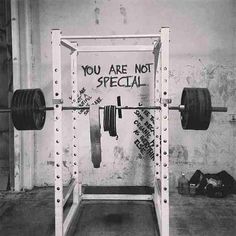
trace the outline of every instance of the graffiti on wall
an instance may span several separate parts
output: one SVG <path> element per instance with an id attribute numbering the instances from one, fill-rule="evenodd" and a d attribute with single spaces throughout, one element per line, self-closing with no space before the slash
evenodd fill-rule
<path id="1" fill-rule="evenodd" d="M 131 88 L 135 87 L 137 88 L 145 86 L 147 86 L 147 84 L 143 81 L 142 74 L 150 73 L 152 68 L 153 63 L 147 63 L 143 64 L 134 64 L 132 70 L 132 74 L 127 73 L 130 69 L 127 64 L 117 65 L 112 64 L 110 66 L 106 76 L 101 76 L 101 74 L 104 74 L 100 65 L 82 65 L 81 68 L 82 68 L 84 77 L 91 76 L 98 76 L 97 81 L 98 82 L 96 87 L 99 88 L 99 87 L 106 88 L 113 88 L 118 87 Z"/>
<path id="2" fill-rule="evenodd" d="M 147 158 L 153 160 L 154 160 L 154 131 L 155 133 L 154 126 L 154 117 L 149 110 L 135 110 L 134 114 L 136 115 L 136 119 L 134 121 L 135 129 L 133 132 L 135 135 L 135 139 L 134 143 L 137 148 L 139 151 L 137 158 L 141 159 L 145 159 Z"/>
<path id="3" fill-rule="evenodd" d="M 102 102 L 102 98 L 99 96 L 94 98 L 93 96 L 88 94 L 88 92 L 87 92 L 85 87 L 82 87 L 84 88 L 80 89 L 79 93 L 77 94 L 77 98 L 78 106 L 84 106 L 97 105 L 101 103 Z M 89 111 L 90 110 L 78 110 L 78 113 L 81 114 L 87 115 Z M 72 99 L 72 97 L 69 97 L 69 99 Z"/>

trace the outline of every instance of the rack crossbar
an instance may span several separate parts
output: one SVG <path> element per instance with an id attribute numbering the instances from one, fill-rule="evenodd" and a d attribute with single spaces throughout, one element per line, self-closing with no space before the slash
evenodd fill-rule
<path id="1" fill-rule="evenodd" d="M 61 39 L 74 40 L 90 39 L 128 39 L 145 38 L 151 38 L 149 39 L 156 38 L 160 38 L 160 34 L 145 34 L 141 35 L 115 35 L 97 36 L 88 35 L 80 36 L 62 36 Z"/>
<path id="2" fill-rule="evenodd" d="M 104 52 L 152 52 L 154 47 L 151 45 L 113 45 L 111 46 L 79 46 L 77 47 L 77 51 L 81 53 Z"/>
<path id="3" fill-rule="evenodd" d="M 73 219 L 80 204 L 79 203 L 76 203 L 72 204 L 72 205 L 67 215 L 63 224 L 63 235 L 67 235 L 67 233 L 72 222 L 72 218 Z"/>
<path id="4" fill-rule="evenodd" d="M 144 201 L 153 200 L 153 199 L 152 195 L 148 194 L 95 194 L 83 194 L 82 197 L 83 200 L 133 200 Z"/>

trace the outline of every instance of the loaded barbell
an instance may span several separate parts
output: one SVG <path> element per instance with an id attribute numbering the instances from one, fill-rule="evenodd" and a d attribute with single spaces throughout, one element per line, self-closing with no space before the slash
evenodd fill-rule
<path id="1" fill-rule="evenodd" d="M 54 110 L 54 107 L 46 107 L 45 97 L 41 89 L 37 88 L 35 89 L 20 89 L 15 91 L 13 95 L 10 108 L 0 108 L 0 113 L 10 112 L 12 119 L 14 125 L 16 129 L 21 130 L 39 130 L 43 128 L 46 118 L 46 111 Z M 211 112 L 227 112 L 227 107 L 212 107 L 211 100 L 211 96 L 209 90 L 206 88 L 184 88 L 182 93 L 181 100 L 181 104 L 178 106 L 169 106 L 169 110 L 178 110 L 181 115 L 181 122 L 183 129 L 206 130 L 210 124 L 211 116 Z M 149 109 L 160 110 L 162 106 L 120 106 L 114 109 L 122 110 L 137 109 Z M 63 106 L 61 110 L 84 110 L 91 108 L 88 106 L 79 107 L 68 106 Z M 170 100 L 161 102 L 165 103 L 170 103 Z M 107 107 L 99 107 L 99 109 L 104 109 Z"/>

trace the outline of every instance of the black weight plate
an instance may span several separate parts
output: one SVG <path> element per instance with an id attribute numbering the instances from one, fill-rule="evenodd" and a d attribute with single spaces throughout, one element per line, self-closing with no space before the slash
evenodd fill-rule
<path id="1" fill-rule="evenodd" d="M 181 122 L 183 129 L 200 130 L 205 130 L 209 127 L 211 116 L 211 97 L 208 89 L 206 88 L 184 88 L 182 94 L 181 101 L 181 105 L 184 105 L 185 107 L 184 111 L 181 111 Z"/>
<path id="2" fill-rule="evenodd" d="M 115 137 L 117 136 L 116 127 L 116 106 L 110 106 L 110 127 L 109 132 L 110 136 Z"/>
<path id="3" fill-rule="evenodd" d="M 209 129 L 208 128 L 210 123 L 211 117 L 211 98 L 209 90 L 206 88 L 200 88 L 202 89 L 198 89 L 198 93 L 199 107 L 199 118 L 198 129 L 203 130 Z"/>
<path id="4" fill-rule="evenodd" d="M 21 130 L 39 130 L 43 128 L 45 121 L 46 117 L 45 104 L 45 99 L 43 93 L 40 89 L 24 89 L 20 90 L 16 90 L 13 95 L 11 103 L 11 114 L 13 123 L 16 129 Z"/>
<path id="5" fill-rule="evenodd" d="M 46 118 L 46 110 L 45 112 L 46 105 L 44 96 L 42 91 L 41 90 L 37 90 L 34 95 L 33 105 L 34 111 L 33 113 L 32 113 L 35 126 L 36 129 L 39 130 L 43 128 Z"/>
<path id="6" fill-rule="evenodd" d="M 110 120 L 110 107 L 108 106 L 104 106 L 104 111 L 103 115 L 104 113 L 103 120 L 103 125 L 104 131 L 109 131 L 109 127 L 110 123 L 109 118 Z"/>

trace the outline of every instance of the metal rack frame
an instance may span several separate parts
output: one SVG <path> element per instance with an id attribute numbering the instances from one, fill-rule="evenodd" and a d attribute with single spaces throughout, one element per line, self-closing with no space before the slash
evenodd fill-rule
<path id="1" fill-rule="evenodd" d="M 152 200 L 154 204 L 161 236 L 169 236 L 169 153 L 168 120 L 169 106 L 168 91 L 169 69 L 169 27 L 161 28 L 161 34 L 133 35 L 90 36 L 63 36 L 59 29 L 52 30 L 52 58 L 53 80 L 53 96 L 54 118 L 54 138 L 55 180 L 55 236 L 61 236 L 66 235 L 76 212 L 79 208 L 80 203 L 83 199 L 118 200 Z M 77 61 L 78 53 L 99 52 L 152 52 L 154 55 L 154 81 L 155 93 L 154 97 L 155 105 L 162 109 L 155 109 L 155 155 L 154 194 L 134 195 L 136 194 L 82 194 L 82 173 L 79 165 L 78 134 L 78 129 L 77 125 L 78 113 L 76 110 L 72 110 L 72 147 L 73 169 L 73 178 L 65 196 L 63 196 L 63 179 L 62 172 L 63 162 L 62 149 L 63 145 L 62 134 L 62 102 L 61 53 L 61 46 L 64 46 L 70 50 L 71 64 L 72 102 L 73 107 L 78 107 L 77 96 L 77 83 L 78 79 L 77 72 Z M 100 46 L 78 46 L 77 40 L 90 39 L 98 39 L 102 40 L 109 39 L 128 39 L 131 38 L 145 38 L 154 39 L 153 45 L 134 45 Z M 64 219 L 63 207 L 73 192 L 73 203 L 66 217 Z M 160 60 L 160 69 L 158 66 L 158 60 Z"/>

